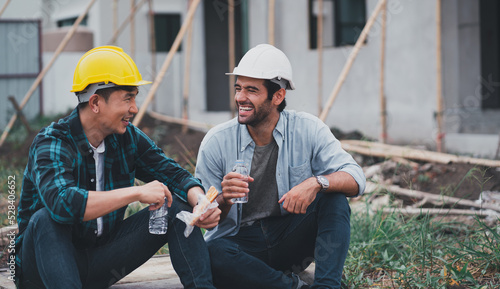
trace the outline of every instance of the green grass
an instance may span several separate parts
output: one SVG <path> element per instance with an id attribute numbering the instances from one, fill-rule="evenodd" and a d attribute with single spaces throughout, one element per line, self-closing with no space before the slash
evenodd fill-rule
<path id="1" fill-rule="evenodd" d="M 482 219 L 476 218 L 471 226 L 456 222 L 444 222 L 424 214 L 410 218 L 395 214 L 385 215 L 380 212 L 372 216 L 365 214 L 356 214 L 352 216 L 351 241 L 350 248 L 344 270 L 345 282 L 349 288 L 447 288 L 452 285 L 460 285 L 466 288 L 500 288 L 500 236 L 498 228 L 490 228 Z"/>

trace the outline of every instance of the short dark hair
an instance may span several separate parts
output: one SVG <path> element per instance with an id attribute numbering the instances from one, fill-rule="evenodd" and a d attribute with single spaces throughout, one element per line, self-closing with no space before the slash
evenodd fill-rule
<path id="1" fill-rule="evenodd" d="M 137 91 L 138 93 L 138 87 L 136 86 L 115 86 L 113 87 L 105 88 L 97 90 L 95 93 L 104 98 L 105 102 L 107 103 L 111 94 L 116 91 L 120 90 L 124 90 L 128 92 L 132 92 Z M 85 108 L 88 104 L 88 102 L 83 102 L 85 103 L 79 103 L 78 108 L 81 109 Z"/>
<path id="2" fill-rule="evenodd" d="M 280 85 L 271 81 L 267 79 L 264 79 L 264 85 L 266 88 L 268 92 L 268 99 L 271 100 L 272 100 L 274 94 L 280 89 L 281 89 Z M 283 99 L 283 100 L 278 107 L 278 111 L 281 112 L 283 111 L 286 106 L 286 99 Z"/>

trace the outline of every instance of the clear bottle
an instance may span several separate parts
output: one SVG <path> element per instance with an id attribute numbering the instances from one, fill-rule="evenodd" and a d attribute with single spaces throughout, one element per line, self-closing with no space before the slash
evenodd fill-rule
<path id="1" fill-rule="evenodd" d="M 159 209 L 151 211 L 150 210 L 149 228 L 149 232 L 152 234 L 166 234 L 168 227 L 168 222 L 167 218 L 168 210 L 168 203 L 166 199 L 164 203 Z"/>
<path id="2" fill-rule="evenodd" d="M 234 166 L 232 171 L 235 172 L 236 172 L 244 176 L 244 179 L 242 179 L 246 182 L 248 182 L 248 170 L 243 160 L 236 160 L 235 166 Z M 248 201 L 248 193 L 246 193 L 246 196 L 239 198 L 233 198 L 232 201 L 234 203 L 247 203 Z"/>

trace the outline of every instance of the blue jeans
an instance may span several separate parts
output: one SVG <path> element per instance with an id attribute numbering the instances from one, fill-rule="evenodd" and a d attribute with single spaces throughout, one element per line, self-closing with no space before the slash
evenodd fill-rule
<path id="1" fill-rule="evenodd" d="M 241 227 L 237 235 L 230 237 L 223 237 L 209 241 L 208 246 L 211 259 L 214 282 L 217 288 L 295 288 L 296 285 L 289 273 L 298 273 L 304 270 L 311 262 L 315 260 L 315 281 L 311 288 L 340 288 L 343 268 L 350 242 L 350 209 L 346 197 L 341 194 L 320 193 L 304 215 L 290 214 L 285 216 L 268 218 L 255 222 L 252 226 Z"/>
<path id="2" fill-rule="evenodd" d="M 73 226 L 60 224 L 52 220 L 48 211 L 44 208 L 36 212 L 32 217 L 27 228 L 20 252 L 22 270 L 20 288 L 61 288 L 65 289 L 80 288 L 89 288 L 93 289 L 109 287 L 144 263 L 168 241 L 171 260 L 174 268 L 185 288 L 213 288 L 208 251 L 199 228 L 195 228 L 192 234 L 186 239 L 183 234 L 186 225 L 174 216 L 182 210 L 193 210 L 190 206 L 175 197 L 168 214 L 168 232 L 164 235 L 154 235 L 149 233 L 148 225 L 149 221 L 149 212 L 146 208 L 126 219 L 112 232 L 108 236 L 99 238 L 96 244 L 82 248 L 82 245 L 76 245 L 72 235 Z"/>

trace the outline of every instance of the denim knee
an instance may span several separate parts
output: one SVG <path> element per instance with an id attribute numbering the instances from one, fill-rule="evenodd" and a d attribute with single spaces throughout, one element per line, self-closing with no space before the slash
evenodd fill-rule
<path id="1" fill-rule="evenodd" d="M 338 214 L 346 214 L 350 215 L 350 207 L 346 196 L 340 193 L 319 193 L 317 199 L 317 210 L 325 209 L 334 212 Z"/>
<path id="2" fill-rule="evenodd" d="M 209 251 L 211 265 L 213 270 L 222 269 L 229 265 L 230 267 L 230 260 L 238 253 L 238 249 L 237 244 L 231 241 L 224 238 L 218 238 L 207 242 L 207 246 Z"/>
<path id="3" fill-rule="evenodd" d="M 46 208 L 41 208 L 32 215 L 30 219 L 28 224 L 28 228 L 32 227 L 31 228 L 31 230 L 38 231 L 42 231 L 48 227 L 54 227 L 49 230 L 58 230 L 67 228 L 70 229 L 71 225 L 62 224 L 55 221 L 52 217 L 48 209 Z"/>
<path id="4" fill-rule="evenodd" d="M 53 221 L 53 219 L 51 217 L 50 213 L 47 208 L 44 207 L 35 212 L 31 217 L 29 221 L 29 223 L 33 223 L 36 225 L 39 221 L 44 222 Z"/>

